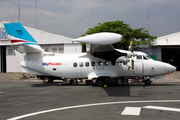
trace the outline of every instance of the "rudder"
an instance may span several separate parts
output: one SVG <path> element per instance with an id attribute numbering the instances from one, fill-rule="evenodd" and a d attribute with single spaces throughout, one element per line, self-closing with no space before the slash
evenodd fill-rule
<path id="1" fill-rule="evenodd" d="M 6 31 L 10 38 L 10 42 L 11 42 L 13 48 L 22 53 L 22 52 L 33 53 L 41 52 L 42 50 L 42 49 L 34 39 L 26 30 L 22 25 L 22 24 L 18 22 L 16 23 L 4 23 L 4 28 L 5 26 Z M 24 49 L 23 50 L 19 49 L 19 46 L 23 46 Z"/>

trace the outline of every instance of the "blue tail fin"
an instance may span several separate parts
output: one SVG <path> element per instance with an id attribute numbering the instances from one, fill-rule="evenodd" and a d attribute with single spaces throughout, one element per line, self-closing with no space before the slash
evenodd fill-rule
<path id="1" fill-rule="evenodd" d="M 41 47 L 40 47 L 34 39 L 26 30 L 22 25 L 22 24 L 18 22 L 16 23 L 4 23 L 4 26 L 8 35 L 10 36 L 10 41 L 12 44 L 12 46 L 15 46 L 13 48 L 20 52 L 22 52 L 33 53 L 42 51 Z M 22 46 L 21 49 L 20 50 L 20 45 L 21 47 L 22 45 L 24 49 L 22 50 Z"/>

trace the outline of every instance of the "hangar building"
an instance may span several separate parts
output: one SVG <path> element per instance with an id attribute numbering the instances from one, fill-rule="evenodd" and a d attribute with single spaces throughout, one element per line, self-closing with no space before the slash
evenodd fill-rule
<path id="1" fill-rule="evenodd" d="M 37 42 L 46 52 L 61 53 L 80 53 L 82 52 L 82 48 L 80 44 L 81 43 L 72 43 L 71 38 L 55 34 L 50 33 L 36 29 L 25 26 L 24 26 L 25 28 Z M 13 72 L 23 72 L 17 60 L 17 58 L 13 50 L 10 46 L 10 42 L 8 38 L 8 36 L 4 27 L 3 23 L 7 23 L 4 21 L 2 22 L 0 22 L 0 73 Z"/>
<path id="2" fill-rule="evenodd" d="M 176 66 L 177 70 L 180 70 L 180 32 L 176 33 L 175 33 L 160 37 L 159 37 L 148 45 L 146 46 L 141 46 L 139 50 L 144 52 L 148 54 L 156 60 L 166 62 Z M 59 53 L 78 53 L 82 52 L 82 46 L 78 43 L 72 43 L 71 38 L 55 34 L 50 33 L 32 28 L 25 26 L 24 25 L 25 28 L 32 36 L 43 49 L 48 52 Z M 8 39 L 8 36 L 4 27 L 3 23 L 7 23 L 5 22 L 0 22 L 0 73 L 13 72 L 23 72 L 18 62 L 13 50 L 10 46 L 10 43 Z M 88 50 L 88 45 L 87 48 Z"/>
<path id="3" fill-rule="evenodd" d="M 160 37 L 159 37 L 155 40 L 150 43 L 150 47 L 149 45 L 145 47 L 141 47 L 141 49 L 140 50 L 148 54 L 154 58 L 154 59 L 168 63 L 176 67 L 178 71 L 179 69 L 180 71 L 180 32 L 176 32 L 178 33 L 175 33 L 167 35 Z"/>

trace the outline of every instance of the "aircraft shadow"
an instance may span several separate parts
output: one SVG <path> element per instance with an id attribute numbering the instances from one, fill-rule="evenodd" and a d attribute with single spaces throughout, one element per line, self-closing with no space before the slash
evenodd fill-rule
<path id="1" fill-rule="evenodd" d="M 117 97 L 143 97 L 141 96 L 131 96 L 130 92 L 131 94 L 130 88 L 135 87 L 141 87 L 143 89 L 149 87 L 154 87 L 158 86 L 156 87 L 173 86 L 171 87 L 176 86 L 180 86 L 180 84 L 174 83 L 153 83 L 152 85 L 136 84 L 129 84 L 113 85 L 109 85 L 106 87 L 102 87 L 102 89 L 106 92 L 108 96 Z M 66 84 L 62 84 L 62 82 L 55 82 L 51 83 L 42 83 L 32 84 L 31 83 L 32 87 L 46 87 L 55 86 L 60 87 L 67 86 L 71 87 L 72 86 L 87 86 L 98 87 L 100 86 L 95 86 L 83 84 L 73 84 L 71 85 L 67 83 Z"/>
<path id="2" fill-rule="evenodd" d="M 126 87 L 126 90 L 130 88 L 131 87 L 137 87 L 137 86 L 141 87 L 139 86 L 144 87 L 159 86 L 179 86 L 180 84 L 176 83 L 152 83 L 152 85 L 137 84 L 128 84 L 114 85 L 108 85 L 107 89 L 108 88 L 114 89 L 117 88 L 115 89 L 119 88 L 117 89 L 122 88 L 123 90 L 123 87 Z M 41 87 L 56 86 L 90 86 L 92 85 L 80 84 L 74 84 L 70 85 L 69 83 L 56 82 L 50 83 L 46 82 L 48 83 L 42 83 L 32 84 L 33 87 Z M 92 86 L 95 87 L 100 87 L 98 86 Z"/>
<path id="3" fill-rule="evenodd" d="M 129 84 L 115 85 L 117 86 L 113 85 L 109 85 L 109 86 L 104 88 L 103 86 L 103 88 L 106 93 L 110 96 L 119 97 L 143 97 L 141 96 L 131 96 L 130 93 L 131 92 L 130 89 L 132 87 L 141 87 L 142 89 L 148 87 L 155 87 L 157 86 L 162 87 L 166 86 L 164 87 L 169 86 L 179 86 L 180 84 L 170 83 L 172 84 L 163 83 L 165 84 L 160 83 L 156 83 L 151 85 L 137 84 Z"/>
<path id="4" fill-rule="evenodd" d="M 62 84 L 62 82 L 58 82 L 50 83 L 46 82 L 48 83 L 43 83 L 31 84 L 32 87 L 43 87 L 56 86 L 61 86 Z"/>
<path id="5" fill-rule="evenodd" d="M 128 85 L 125 85 L 121 86 L 110 86 L 103 88 L 106 93 L 110 96 L 119 97 L 129 97 L 130 95 L 130 86 Z"/>

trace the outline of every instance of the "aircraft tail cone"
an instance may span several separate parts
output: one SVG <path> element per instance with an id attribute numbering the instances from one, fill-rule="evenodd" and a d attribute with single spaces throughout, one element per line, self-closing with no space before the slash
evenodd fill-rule
<path id="1" fill-rule="evenodd" d="M 105 83 L 103 87 L 107 87 L 107 85 Z"/>

